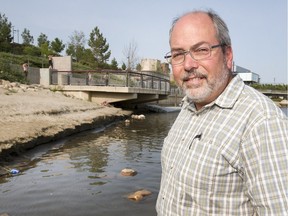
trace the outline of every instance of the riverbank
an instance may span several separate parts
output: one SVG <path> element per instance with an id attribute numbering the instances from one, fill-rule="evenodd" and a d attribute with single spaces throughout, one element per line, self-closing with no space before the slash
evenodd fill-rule
<path id="1" fill-rule="evenodd" d="M 124 119 L 131 115 L 131 112 L 109 106 L 108 104 L 102 105 L 66 96 L 60 92 L 54 91 L 39 85 L 26 85 L 0 80 L 0 110 L 1 114 L 0 123 L 0 155 L 5 155 L 13 153 L 20 153 L 25 150 L 46 143 L 86 130 L 99 127 L 104 127 L 118 120 Z"/>

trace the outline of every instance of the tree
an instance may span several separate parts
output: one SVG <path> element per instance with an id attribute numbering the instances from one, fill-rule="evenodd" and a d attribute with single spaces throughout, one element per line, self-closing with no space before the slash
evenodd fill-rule
<path id="1" fill-rule="evenodd" d="M 108 60 L 109 60 L 111 53 L 111 52 L 109 49 L 109 45 L 106 40 L 107 39 L 103 37 L 103 35 L 98 28 L 99 27 L 95 27 L 90 34 L 90 38 L 88 42 L 88 46 L 89 45 L 91 49 L 95 59 L 98 64 L 99 67 L 103 67 Z"/>
<path id="2" fill-rule="evenodd" d="M 141 71 L 142 69 L 141 64 L 139 62 L 136 67 L 137 72 L 138 71 Z"/>
<path id="3" fill-rule="evenodd" d="M 92 53 L 91 49 L 84 49 L 82 58 L 79 62 L 83 64 L 86 64 L 93 68 L 97 68 L 98 66 L 97 62 L 95 61 L 93 53 Z"/>
<path id="4" fill-rule="evenodd" d="M 24 73 L 22 71 L 16 70 L 13 67 L 9 61 L 7 61 L 3 60 L 5 61 L 0 61 L 0 79 L 2 79 L 7 80 L 11 82 L 18 82 L 25 83 Z"/>
<path id="5" fill-rule="evenodd" d="M 49 47 L 50 41 L 48 39 L 47 35 L 46 35 L 42 33 L 41 33 L 38 38 L 37 40 L 38 42 L 38 47 L 40 47 L 41 49 L 42 44 L 48 44 Z"/>
<path id="6" fill-rule="evenodd" d="M 111 62 L 111 69 L 113 69 L 117 70 L 118 68 L 118 64 L 115 58 L 113 58 Z"/>
<path id="7" fill-rule="evenodd" d="M 34 43 L 34 39 L 32 35 L 31 35 L 29 30 L 25 28 L 24 29 L 24 30 L 21 35 L 22 36 L 23 44 L 26 45 L 32 45 Z"/>
<path id="8" fill-rule="evenodd" d="M 121 68 L 122 70 L 126 70 L 127 68 L 124 62 L 123 61 Z"/>
<path id="9" fill-rule="evenodd" d="M 41 52 L 41 56 L 44 56 L 45 57 L 51 54 L 52 54 L 52 50 L 51 52 L 49 48 L 50 42 L 48 39 L 47 35 L 46 35 L 42 33 L 41 33 L 38 38 L 37 40 L 38 44 L 38 48 L 39 47 Z"/>
<path id="10" fill-rule="evenodd" d="M 6 51 L 4 52 L 10 51 L 11 47 L 11 43 L 13 39 L 13 37 L 11 35 L 11 26 L 12 26 L 11 22 L 9 22 L 7 17 L 6 17 L 4 13 L 2 16 L 0 12 L 0 51 Z"/>
<path id="11" fill-rule="evenodd" d="M 23 50 L 23 54 L 29 55 L 32 56 L 41 56 L 41 52 L 40 48 L 37 47 L 32 45 L 25 45 L 25 46 Z"/>
<path id="12" fill-rule="evenodd" d="M 51 54 L 52 54 L 52 50 L 51 52 L 49 48 L 49 43 L 47 42 L 43 43 L 42 43 L 40 48 L 41 56 L 46 57 Z"/>
<path id="13" fill-rule="evenodd" d="M 85 51 L 85 47 L 86 41 L 84 33 L 81 31 L 74 31 L 72 35 L 69 37 L 70 41 L 69 43 L 68 41 L 66 52 L 67 55 L 71 55 L 73 59 L 74 59 L 78 62 L 82 60 L 83 57 L 84 59 Z"/>
<path id="14" fill-rule="evenodd" d="M 63 40 L 58 39 L 60 38 L 55 38 L 54 41 L 51 42 L 51 47 L 52 51 L 54 51 L 57 55 L 61 55 L 59 54 L 64 50 L 65 46 L 62 41 Z"/>
<path id="15" fill-rule="evenodd" d="M 127 70 L 131 70 L 135 69 L 138 61 L 139 61 L 137 55 L 137 45 L 135 41 L 133 39 L 129 44 L 129 45 L 124 47 L 123 53 L 127 60 Z"/>

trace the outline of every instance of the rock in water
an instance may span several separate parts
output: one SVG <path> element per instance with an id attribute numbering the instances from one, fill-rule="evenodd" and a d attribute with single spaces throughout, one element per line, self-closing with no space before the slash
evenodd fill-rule
<path id="1" fill-rule="evenodd" d="M 121 170 L 121 175 L 126 176 L 134 176 L 138 173 L 134 170 L 129 168 L 126 168 Z"/>
<path id="2" fill-rule="evenodd" d="M 144 190 L 140 190 L 128 195 L 128 199 L 129 199 L 133 200 L 138 201 L 142 200 L 144 196 L 147 196 L 152 194 L 153 193 L 147 190 L 143 189 Z"/>

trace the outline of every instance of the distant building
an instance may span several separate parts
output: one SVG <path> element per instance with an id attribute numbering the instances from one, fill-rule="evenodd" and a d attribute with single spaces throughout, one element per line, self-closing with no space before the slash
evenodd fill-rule
<path id="1" fill-rule="evenodd" d="M 141 71 L 146 72 L 161 72 L 167 75 L 171 74 L 170 73 L 169 63 L 161 63 L 160 60 L 154 59 L 142 59 L 141 62 Z"/>
<path id="2" fill-rule="evenodd" d="M 257 74 L 253 72 L 252 72 L 248 69 L 238 66 L 234 64 L 233 67 L 233 73 L 238 74 L 239 74 L 239 75 L 243 81 L 247 84 L 259 83 L 260 81 L 260 76 Z"/>
<path id="3" fill-rule="evenodd" d="M 161 71 L 161 67 L 160 60 L 154 59 L 142 59 L 141 62 L 141 71 L 150 71 L 157 72 Z"/>

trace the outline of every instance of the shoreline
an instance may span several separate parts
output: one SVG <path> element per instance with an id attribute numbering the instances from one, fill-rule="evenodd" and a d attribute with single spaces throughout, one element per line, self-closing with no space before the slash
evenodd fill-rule
<path id="1" fill-rule="evenodd" d="M 7 158 L 12 154 L 18 155 L 27 150 L 42 144 L 45 144 L 83 131 L 105 127 L 112 123 L 129 118 L 132 112 L 124 110 L 107 105 L 105 106 L 67 96 L 60 92 L 54 92 L 40 85 L 26 85 L 18 83 L 11 83 L 4 80 L 0 80 L 0 94 L 1 98 L 0 105 L 0 111 L 2 114 L 0 120 L 0 150 L 1 160 Z"/>
<path id="2" fill-rule="evenodd" d="M 113 107 L 108 104 L 102 105 L 65 95 L 61 92 L 51 90 L 40 85 L 28 85 L 17 83 L 11 83 L 8 81 L 0 80 L 0 110 L 1 114 L 0 123 L 0 152 L 1 160 L 8 158 L 12 154 L 20 155 L 25 151 L 39 145 L 48 143 L 81 132 L 88 130 L 106 127 L 112 123 L 130 118 L 133 111 L 129 111 Z M 163 107 L 156 105 L 147 105 L 145 108 L 151 112 L 170 112 L 179 111 L 180 107 Z"/>

